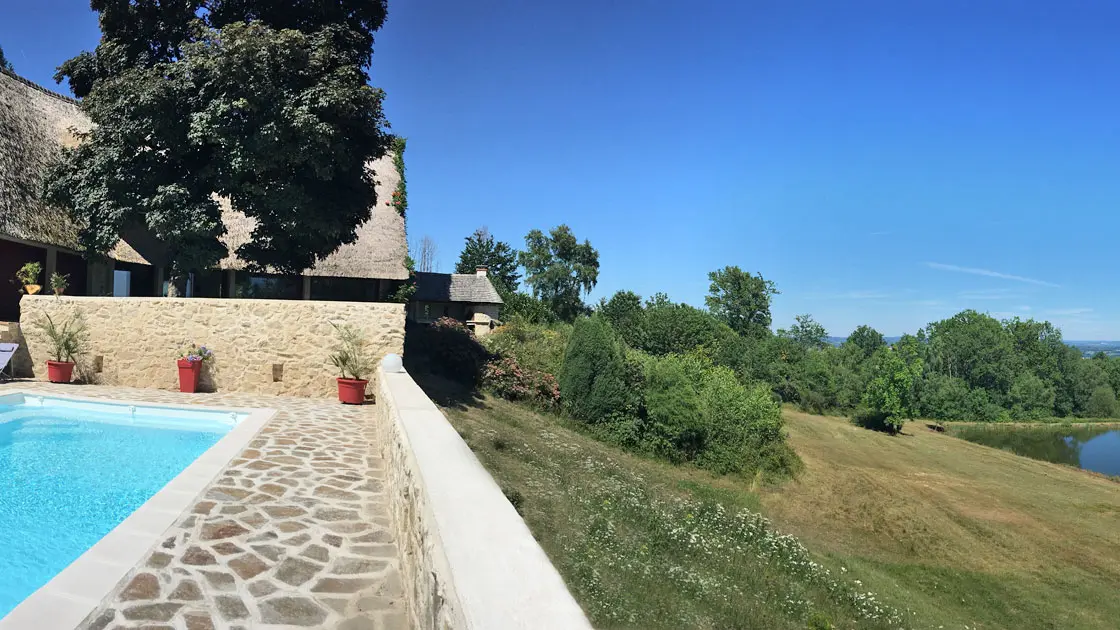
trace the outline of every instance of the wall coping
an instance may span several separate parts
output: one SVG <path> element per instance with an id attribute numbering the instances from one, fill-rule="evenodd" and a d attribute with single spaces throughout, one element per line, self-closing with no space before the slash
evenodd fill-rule
<path id="1" fill-rule="evenodd" d="M 437 542 L 437 570 L 449 573 L 438 580 L 447 587 L 445 593 L 466 628 L 484 630 L 533 628 L 537 630 L 591 629 L 590 623 L 523 520 L 484 467 L 441 412 L 406 372 L 383 372 L 380 381 L 381 393 L 390 410 L 389 422 L 396 422 L 411 452 L 411 466 L 421 492 L 426 494 L 426 524 Z"/>

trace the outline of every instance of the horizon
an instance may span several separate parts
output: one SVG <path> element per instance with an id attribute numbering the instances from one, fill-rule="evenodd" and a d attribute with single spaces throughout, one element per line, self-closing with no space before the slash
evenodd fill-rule
<path id="1" fill-rule="evenodd" d="M 844 336 L 862 323 L 895 337 L 970 308 L 1002 319 L 1016 316 L 1052 321 L 1069 341 L 1120 340 L 1119 300 L 1104 290 L 1118 261 L 1103 236 L 1120 226 L 1120 218 L 1105 209 L 1120 201 L 1120 186 L 1110 175 L 1120 164 L 1117 75 L 1120 55 L 1108 32 L 1120 9 L 1106 3 L 1069 7 L 1001 2 L 978 7 L 959 2 L 917 7 L 867 1 L 845 6 L 698 6 L 681 15 L 640 4 L 482 7 L 441 2 L 393 5 L 375 46 L 370 83 L 386 90 L 386 111 L 395 132 L 409 138 L 410 242 L 430 235 L 439 246 L 438 271 L 452 271 L 464 238 L 482 225 L 517 249 L 528 231 L 565 223 L 600 251 L 600 280 L 588 303 L 623 289 L 702 306 L 710 271 L 733 264 L 774 281 L 781 292 L 773 301 L 773 328 L 788 327 L 796 314 L 809 313 L 834 336 Z M 0 43 L 18 75 L 68 96 L 50 77 L 62 61 L 97 45 L 96 15 L 78 3 L 47 2 L 12 7 L 0 29 Z"/>

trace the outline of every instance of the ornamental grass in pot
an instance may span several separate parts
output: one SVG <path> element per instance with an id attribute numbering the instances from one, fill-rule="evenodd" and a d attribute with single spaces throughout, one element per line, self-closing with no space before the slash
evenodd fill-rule
<path id="1" fill-rule="evenodd" d="M 180 388 L 181 393 L 194 393 L 198 391 L 198 386 L 203 365 L 213 360 L 213 352 L 205 346 L 201 346 L 192 343 L 181 348 L 177 360 L 177 364 Z"/>
<path id="2" fill-rule="evenodd" d="M 376 363 L 369 350 L 369 344 L 361 330 L 349 324 L 336 324 L 332 323 L 337 333 L 338 341 L 330 356 L 331 361 L 341 374 L 337 379 L 339 401 L 345 404 L 363 404 L 368 378 L 373 371 Z"/>
<path id="3" fill-rule="evenodd" d="M 83 319 L 79 312 L 74 312 L 68 319 L 60 324 L 55 322 L 48 313 L 38 325 L 46 336 L 50 345 L 50 356 L 54 358 L 47 360 L 48 380 L 53 383 L 70 383 L 76 359 L 88 352 L 89 334 Z"/>

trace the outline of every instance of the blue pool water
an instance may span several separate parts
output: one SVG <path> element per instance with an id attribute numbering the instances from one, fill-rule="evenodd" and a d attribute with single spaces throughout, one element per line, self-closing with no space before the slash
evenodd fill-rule
<path id="1" fill-rule="evenodd" d="M 0 395 L 0 618 L 98 541 L 228 432 L 241 417 L 211 412 L 189 412 L 153 407 L 75 403 L 68 400 Z"/>

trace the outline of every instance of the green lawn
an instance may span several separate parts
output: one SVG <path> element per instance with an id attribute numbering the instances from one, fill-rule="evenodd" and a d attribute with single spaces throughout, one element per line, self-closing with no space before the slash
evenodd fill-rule
<path id="1" fill-rule="evenodd" d="M 1120 483 L 1069 467 L 1026 458 L 928 430 L 924 423 L 908 423 L 904 435 L 892 437 L 855 428 L 841 418 L 827 418 L 785 411 L 793 445 L 806 464 L 805 472 L 795 481 L 763 493 L 763 511 L 810 548 L 857 569 L 870 587 L 894 602 L 906 601 L 929 626 L 984 628 L 1117 628 L 1120 621 L 1120 532 Z"/>
<path id="2" fill-rule="evenodd" d="M 1062 467 L 971 444 L 912 423 L 902 436 L 892 437 L 855 428 L 842 419 L 785 412 L 793 445 L 807 465 L 797 480 L 765 488 L 741 478 L 726 478 L 629 455 L 574 431 L 559 419 L 488 397 L 447 407 L 448 416 L 513 501 L 598 628 L 891 628 L 1116 628 L 1120 612 L 1120 484 Z"/>

